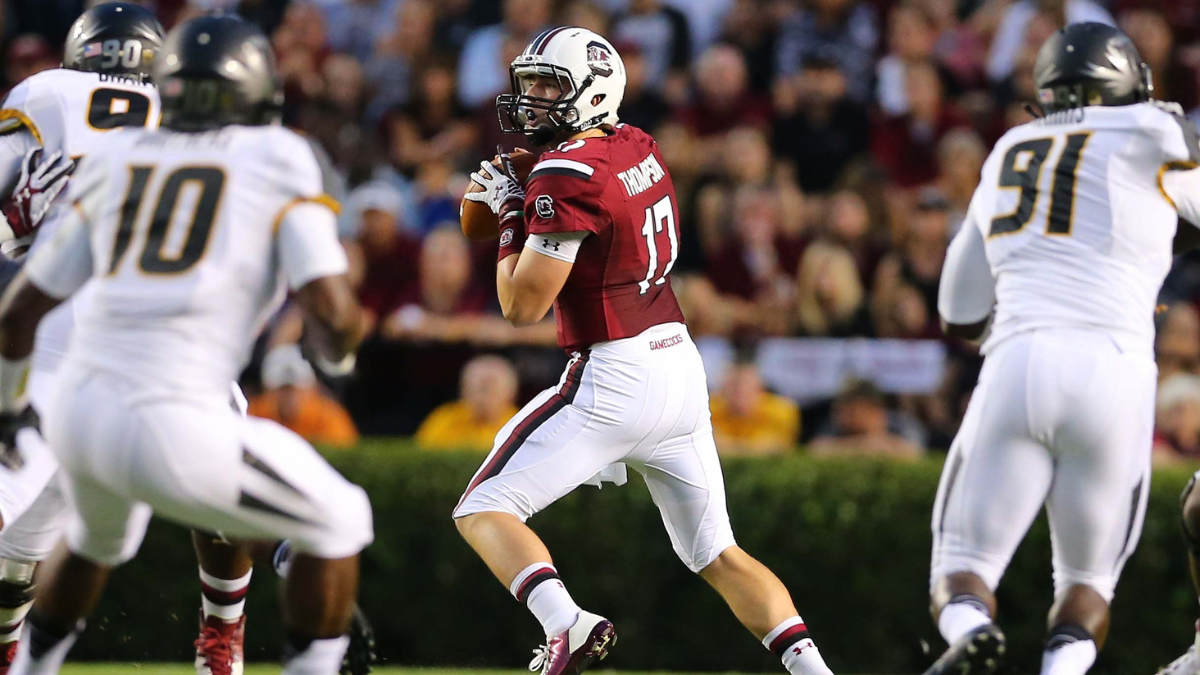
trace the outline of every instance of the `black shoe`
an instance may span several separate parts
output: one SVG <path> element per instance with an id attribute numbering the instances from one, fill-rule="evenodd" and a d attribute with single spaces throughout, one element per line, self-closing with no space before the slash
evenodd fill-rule
<path id="1" fill-rule="evenodd" d="M 359 606 L 355 605 L 349 634 L 350 642 L 340 671 L 341 675 L 366 675 L 372 671 L 372 667 L 377 661 L 375 650 L 376 644 L 374 630 Z"/>
<path id="2" fill-rule="evenodd" d="M 945 652 L 923 675 L 993 675 L 1001 664 L 1006 651 L 1006 640 L 1000 629 L 995 624 L 989 624 L 973 630 L 948 648 Z"/>

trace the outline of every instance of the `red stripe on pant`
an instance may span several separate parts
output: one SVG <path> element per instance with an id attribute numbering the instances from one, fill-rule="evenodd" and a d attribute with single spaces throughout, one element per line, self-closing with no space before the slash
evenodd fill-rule
<path id="1" fill-rule="evenodd" d="M 485 481 L 500 474 L 505 466 L 533 432 L 568 404 L 572 403 L 580 388 L 583 374 L 588 355 L 585 353 L 570 366 L 563 384 L 559 391 L 552 396 L 515 427 L 512 433 L 470 483 L 459 503 L 459 507 L 471 492 Z"/>

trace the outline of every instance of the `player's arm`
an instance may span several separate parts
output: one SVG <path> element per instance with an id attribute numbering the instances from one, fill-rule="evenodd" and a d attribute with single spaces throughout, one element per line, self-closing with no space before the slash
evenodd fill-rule
<path id="1" fill-rule="evenodd" d="M 987 328 L 995 301 L 995 285 L 986 256 L 985 243 L 981 229 L 969 217 L 950 244 L 947 253 L 939 286 L 938 307 L 944 333 L 950 336 L 970 340 L 976 340 L 982 337 Z"/>
<path id="2" fill-rule="evenodd" d="M 1194 223 L 1200 223 L 1200 168 L 1168 170 L 1163 173 L 1161 180 L 1162 191 L 1178 212 L 1179 221 L 1172 251 L 1177 255 L 1200 247 L 1200 231 Z"/>
<path id="3" fill-rule="evenodd" d="M 287 209 L 280 220 L 277 236 L 281 265 L 289 285 L 305 315 L 317 356 L 326 362 L 322 368 L 331 372 L 349 368 L 352 362 L 348 362 L 362 340 L 361 311 L 347 276 L 348 259 L 337 237 L 336 215 L 329 202 L 301 202 Z M 334 364 L 346 364 L 342 369 Z"/>
<path id="4" fill-rule="evenodd" d="M 570 275 L 580 245 L 586 234 L 570 232 L 541 235 L 530 235 L 524 246 L 524 251 L 504 257 L 498 264 L 497 283 L 498 296 L 505 319 L 517 327 L 529 326 L 543 320 Z"/>

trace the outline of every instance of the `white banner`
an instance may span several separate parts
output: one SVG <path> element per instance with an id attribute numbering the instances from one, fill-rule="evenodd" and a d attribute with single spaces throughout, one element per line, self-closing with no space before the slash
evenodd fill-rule
<path id="1" fill-rule="evenodd" d="M 944 344 L 935 340 L 775 338 L 760 342 L 757 351 L 757 364 L 764 381 L 770 389 L 804 404 L 835 396 L 850 377 L 869 380 L 884 392 L 898 394 L 931 394 L 941 386 L 946 365 L 946 350 Z M 705 365 L 710 389 L 718 389 L 735 355 L 733 345 L 723 338 L 700 338 L 697 343 Z"/>

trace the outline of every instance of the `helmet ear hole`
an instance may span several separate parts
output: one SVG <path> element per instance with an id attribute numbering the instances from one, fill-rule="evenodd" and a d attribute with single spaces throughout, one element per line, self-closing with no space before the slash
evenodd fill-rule
<path id="1" fill-rule="evenodd" d="M 608 96 L 605 94 L 598 94 L 593 96 L 591 100 L 591 106 L 598 106 Z"/>

